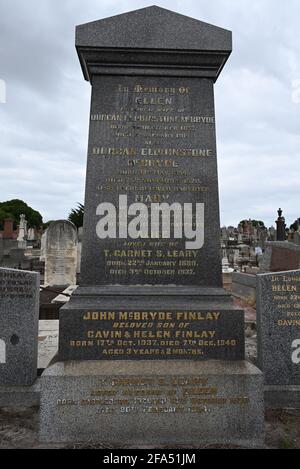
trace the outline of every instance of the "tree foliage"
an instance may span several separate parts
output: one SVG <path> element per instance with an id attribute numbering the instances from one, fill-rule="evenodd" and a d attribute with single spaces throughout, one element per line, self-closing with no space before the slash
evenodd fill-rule
<path id="1" fill-rule="evenodd" d="M 72 209 L 69 215 L 68 220 L 72 222 L 77 228 L 79 228 L 83 226 L 84 206 L 83 204 L 79 203 L 78 202 L 77 208 Z"/>
<path id="2" fill-rule="evenodd" d="M 264 228 L 265 226 L 264 222 L 259 220 L 251 220 L 252 226 L 256 228 L 259 227 Z M 240 223 L 240 224 L 245 225 L 247 223 L 249 223 L 249 220 L 242 220 Z"/>
<path id="3" fill-rule="evenodd" d="M 300 218 L 299 218 L 290 226 L 290 230 L 291 229 L 295 231 L 297 231 L 300 225 Z"/>
<path id="4" fill-rule="evenodd" d="M 18 199 L 14 199 L 9 201 L 4 202 L 0 202 L 0 225 L 3 230 L 3 225 L 4 219 L 9 218 L 13 219 L 14 223 L 14 229 L 16 229 L 19 223 L 21 214 L 25 214 L 26 219 L 28 223 L 28 227 L 36 228 L 40 228 L 43 223 L 43 219 L 40 213 L 29 206 L 23 201 Z"/>
<path id="5" fill-rule="evenodd" d="M 43 230 L 45 231 L 50 225 L 50 224 L 54 222 L 56 220 L 50 220 L 44 223 L 43 224 Z"/>

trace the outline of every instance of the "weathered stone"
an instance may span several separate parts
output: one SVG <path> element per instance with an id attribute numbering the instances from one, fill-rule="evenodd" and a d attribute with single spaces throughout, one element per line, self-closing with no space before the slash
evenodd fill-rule
<path id="1" fill-rule="evenodd" d="M 300 247 L 290 242 L 286 241 L 277 241 L 273 242 L 267 242 L 265 252 L 260 263 L 260 272 L 280 272 L 287 271 L 296 270 L 300 268 Z"/>
<path id="2" fill-rule="evenodd" d="M 27 240 L 30 241 L 35 241 L 36 239 L 36 233 L 34 228 L 29 228 L 28 231 Z"/>
<path id="3" fill-rule="evenodd" d="M 0 385 L 30 385 L 35 381 L 37 374 L 37 349 L 39 306 L 39 273 L 0 268 Z"/>
<path id="4" fill-rule="evenodd" d="M 300 406 L 300 386 L 288 385 L 283 386 L 279 385 L 268 385 L 264 387 L 264 400 L 266 408 L 275 409 L 298 409 Z"/>
<path id="5" fill-rule="evenodd" d="M 90 80 L 96 73 L 118 75 L 186 76 L 191 76 L 216 80 L 232 50 L 232 32 L 156 6 L 152 6 L 134 11 L 81 25 L 76 28 L 76 45 L 85 78 Z"/>
<path id="6" fill-rule="evenodd" d="M 232 291 L 234 295 L 245 299 L 249 302 L 255 303 L 256 299 L 256 276 L 251 274 L 236 272 L 232 272 Z"/>
<path id="7" fill-rule="evenodd" d="M 46 244 L 47 234 L 47 230 L 42 234 L 41 239 L 41 244 L 40 257 L 40 261 L 45 261 L 46 257 Z"/>
<path id="8" fill-rule="evenodd" d="M 105 362 L 101 361 L 77 362 L 57 362 L 50 366 L 43 375 L 42 383 L 40 439 L 44 441 L 63 442 L 103 442 L 123 446 L 127 444 L 146 445 L 196 445 L 208 443 L 237 444 L 241 446 L 262 446 L 264 437 L 264 409 L 262 395 L 263 378 L 258 369 L 248 362 L 186 362 L 128 361 L 124 369 L 124 362 Z"/>
<path id="9" fill-rule="evenodd" d="M 223 291 L 220 252 L 220 233 L 214 100 L 214 85 L 231 52 L 231 32 L 155 7 L 148 8 L 79 26 L 76 31 L 76 46 L 85 78 L 90 81 L 92 88 L 80 286 L 60 311 L 60 327 L 59 362 L 48 368 L 42 378 L 41 439 L 56 441 L 100 441 L 147 444 L 196 444 L 203 441 L 248 444 L 262 443 L 263 433 L 262 375 L 254 366 L 244 361 L 244 341 L 243 312 L 234 309 L 230 293 Z M 109 384 L 114 380 L 143 379 L 146 375 L 147 381 L 140 389 Z M 158 227 L 152 222 L 161 208 L 170 210 L 159 219 Z M 103 360 L 106 347 L 110 361 Z M 127 320 L 119 313 L 132 313 Z M 96 330 L 100 344 L 94 344 Z M 208 345 L 199 344 L 199 340 L 206 340 Z M 163 340 L 173 342 L 179 342 L 166 345 Z M 183 320 L 177 313 L 186 314 Z"/>
<path id="10" fill-rule="evenodd" d="M 45 271 L 44 284 L 50 286 L 55 286 L 72 285 L 76 284 L 77 252 L 77 231 L 75 226 L 70 222 L 65 220 L 61 220 L 52 223 L 47 230 L 45 256 Z"/>
<path id="11" fill-rule="evenodd" d="M 205 359 L 240 360 L 244 359 L 244 312 L 234 308 L 230 294 L 222 289 L 192 287 L 188 286 L 176 289 L 172 286 L 146 286 L 137 288 L 136 286 L 106 286 L 102 287 L 79 287 L 72 295 L 71 300 L 60 309 L 59 360 L 127 359 L 186 359 L 201 360 Z M 92 320 L 86 319 L 89 312 Z"/>
<path id="12" fill-rule="evenodd" d="M 25 386 L 0 386 L 0 407 L 14 408 L 19 407 L 25 407 L 40 406 L 40 382 L 38 377 L 34 384 Z"/>
<path id="13" fill-rule="evenodd" d="M 3 220 L 3 225 L 4 223 L 2 235 L 3 239 L 13 239 L 15 235 L 13 224 L 14 224 L 14 220 L 12 219 L 8 218 Z"/>
<path id="14" fill-rule="evenodd" d="M 222 286 L 219 247 L 219 212 L 213 90 L 213 82 L 208 80 L 195 80 L 190 78 L 144 77 L 94 76 L 93 83 L 85 204 L 84 241 L 82 249 L 81 282 L 86 285 L 105 284 L 170 284 L 181 285 Z M 180 204 L 180 210 L 184 210 L 184 204 L 192 204 L 195 212 L 196 203 L 204 205 L 204 245 L 187 251 L 187 238 L 176 239 L 172 231 L 167 240 L 148 237 L 152 228 L 150 204 L 156 203 Z M 120 206 L 120 196 L 127 196 L 127 205 L 142 203 L 149 208 L 147 218 L 147 237 L 139 240 L 130 239 L 129 235 L 100 239 L 97 229 L 100 218 L 97 212 L 101 203 L 112 203 L 120 213 L 125 213 L 127 209 Z M 175 90 L 173 95 L 171 91 L 158 93 L 163 101 L 170 100 L 170 105 L 139 105 L 136 100 L 153 99 L 157 92 L 134 92 L 140 86 L 147 89 Z M 154 130 L 162 125 L 167 131 Z M 180 88 L 190 91 L 181 95 Z M 109 120 L 110 116 L 116 121 L 113 125 Z M 178 110 L 178 106 L 182 106 L 182 115 Z M 201 119 L 197 123 L 192 119 Z M 188 119 L 187 125 L 183 119 Z"/>
<path id="15" fill-rule="evenodd" d="M 257 317 L 258 339 L 258 359 L 259 367 L 264 371 L 265 383 L 268 386 L 300 386 L 300 271 L 287 272 L 270 274 L 261 274 L 257 276 Z M 280 397 L 280 388 L 278 388 L 278 400 Z"/>
<path id="16" fill-rule="evenodd" d="M 92 95 L 85 204 L 84 239 L 82 250 L 81 283 L 85 285 L 106 284 L 157 284 L 196 285 L 222 287 L 219 247 L 219 212 L 213 84 L 231 51 L 231 32 L 157 7 L 150 7 L 130 13 L 78 26 L 76 34 L 76 45 L 82 65 L 92 84 Z M 100 203 L 107 202 L 119 207 L 119 195 L 126 195 L 128 203 L 145 203 L 148 207 L 152 203 L 179 203 L 204 204 L 204 246 L 187 252 L 185 239 L 176 239 L 173 234 L 164 239 L 144 238 L 138 242 L 126 235 L 116 238 L 99 239 L 96 229 L 99 219 L 97 212 Z M 124 43 L 131 55 L 124 70 L 125 51 L 118 48 Z M 105 58 L 107 44 L 111 39 L 109 61 L 114 66 L 112 71 Z M 185 54 L 188 46 L 197 50 L 197 54 Z M 150 233 L 151 220 L 149 209 L 148 228 Z M 198 66 L 198 76 L 204 79 L 194 79 Z M 136 73 L 137 62 L 139 70 L 143 73 Z M 172 58 L 172 69 L 168 62 Z M 151 52 L 145 52 L 151 45 Z M 211 59 L 215 66 L 209 65 Z M 118 65 L 123 66 L 120 73 Z M 164 48 L 169 49 L 163 55 Z M 137 42 L 132 35 L 137 35 Z M 184 76 L 179 76 L 184 69 Z"/>
<path id="17" fill-rule="evenodd" d="M 116 305 L 102 296 L 100 305 L 78 310 L 65 308 L 60 316 L 60 330 L 65 332 L 60 334 L 59 349 L 59 360 L 130 360 L 135 359 L 143 360 L 147 359 L 172 360 L 184 359 L 197 360 L 243 360 L 245 356 L 244 337 L 244 311 L 233 309 L 207 309 L 200 305 L 197 310 L 186 310 L 177 304 L 177 309 L 168 306 L 168 302 L 164 298 L 164 309 L 160 309 L 161 298 L 153 299 L 151 311 L 144 308 L 145 300 L 134 303 L 129 298 L 123 309 L 112 308 Z"/>
<path id="18" fill-rule="evenodd" d="M 220 296 L 226 297 L 223 292 L 220 253 L 219 207 L 213 84 L 231 52 L 231 32 L 156 7 L 152 7 L 112 18 L 79 26 L 76 35 L 76 46 L 83 68 L 92 83 L 92 94 L 80 281 L 81 287 L 60 312 L 61 358 L 78 358 L 78 352 L 66 345 L 71 341 L 84 340 L 86 332 L 78 320 L 80 313 L 92 307 L 99 311 L 105 303 L 110 311 L 118 311 L 120 307 L 128 308 L 127 286 L 133 286 L 134 295 L 139 294 L 139 303 L 134 303 L 138 311 L 176 311 L 179 302 L 183 300 L 186 310 L 197 311 L 199 306 L 208 311 L 211 304 L 203 304 L 206 300 L 205 289 L 216 294 L 212 304 L 221 311 L 232 307 L 220 302 Z M 186 204 L 203 209 L 204 217 L 197 225 L 200 239 L 190 239 L 182 226 L 182 237 L 175 237 L 174 226 L 181 223 L 176 218 L 169 232 L 152 237 L 152 205 L 163 203 L 179 205 L 182 217 Z M 124 32 L 124 25 L 137 25 L 131 31 L 150 29 L 156 21 L 165 22 L 165 27 L 173 30 L 172 51 L 174 75 L 161 53 L 163 45 L 157 28 L 150 56 L 145 51 L 149 44 L 144 35 L 139 36 L 138 49 L 132 50 L 126 67 L 131 69 L 130 74 L 119 70 L 121 36 Z M 129 207 L 138 202 L 140 210 L 148 210 L 146 217 L 148 234 L 136 239 L 130 235 L 123 215 L 128 208 L 127 222 L 132 221 Z M 108 237 L 99 235 L 100 207 L 103 202 L 116 210 L 117 234 Z M 186 43 L 178 41 L 178 23 L 191 27 L 188 44 L 198 40 L 197 55 L 186 55 Z M 110 61 L 113 67 L 108 76 L 105 56 L 108 24 L 110 31 L 114 31 Z M 159 297 L 151 291 L 145 294 L 143 287 L 151 285 L 166 285 L 171 293 L 161 288 Z M 111 289 L 111 285 L 117 285 L 117 295 L 108 294 L 100 287 Z M 198 287 L 199 291 L 197 302 L 189 293 L 192 286 Z M 82 350 L 81 358 L 94 358 L 92 351 Z M 237 310 L 236 325 L 241 332 L 242 317 Z M 242 358 L 242 348 L 238 348 L 230 357 Z M 88 289 L 96 287 L 91 300 Z M 200 241 L 194 249 L 187 244 Z M 135 74 L 137 62 L 142 73 Z M 244 341 L 242 331 L 238 342 Z M 146 337 L 147 327 L 141 326 Z M 89 53 L 85 47 L 90 42 Z"/>

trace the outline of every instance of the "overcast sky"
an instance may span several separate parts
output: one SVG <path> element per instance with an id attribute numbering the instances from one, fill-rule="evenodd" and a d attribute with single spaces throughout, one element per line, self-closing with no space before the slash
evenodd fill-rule
<path id="1" fill-rule="evenodd" d="M 76 25 L 151 5 L 153 1 L 127 0 L 0 0 L 0 201 L 20 198 L 42 213 L 44 220 L 66 218 L 71 208 L 83 200 L 89 112 L 90 86 L 83 78 L 74 46 L 74 29 Z M 216 85 L 216 107 L 221 219 L 222 225 L 235 225 L 243 218 L 256 218 L 264 220 L 268 226 L 274 223 L 277 209 L 282 206 L 288 225 L 300 216 L 300 35 L 299 30 L 300 0 L 260 0 L 160 0 L 157 5 L 233 31 L 234 51 Z M 6 104 L 4 100 L 4 81 L 6 85 Z"/>

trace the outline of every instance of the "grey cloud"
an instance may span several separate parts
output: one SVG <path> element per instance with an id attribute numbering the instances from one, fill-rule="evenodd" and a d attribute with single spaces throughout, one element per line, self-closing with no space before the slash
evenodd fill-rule
<path id="1" fill-rule="evenodd" d="M 0 77 L 7 83 L 7 104 L 0 104 L 0 177 L 1 183 L 0 200 L 18 197 L 23 199 L 42 212 L 45 219 L 65 218 L 72 207 L 83 198 L 86 158 L 90 86 L 83 79 L 74 46 L 74 29 L 75 25 L 151 5 L 154 1 L 122 0 L 63 0 L 13 0 L 4 2 L 0 2 Z M 222 224 L 236 224 L 241 218 L 257 216 L 272 225 L 276 216 L 276 209 L 282 204 L 289 223 L 300 215 L 297 180 L 300 170 L 299 104 L 292 101 L 292 82 L 300 78 L 299 1 L 277 2 L 273 0 L 215 0 L 208 2 L 204 0 L 161 0 L 159 5 L 189 16 L 233 30 L 234 51 L 216 86 L 216 100 L 221 216 Z"/>

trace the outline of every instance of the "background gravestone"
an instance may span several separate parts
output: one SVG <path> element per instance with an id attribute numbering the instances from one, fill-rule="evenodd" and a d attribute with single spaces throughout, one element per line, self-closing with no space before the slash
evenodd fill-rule
<path id="1" fill-rule="evenodd" d="M 46 231 L 42 234 L 41 239 L 40 254 L 40 258 L 39 256 L 40 261 L 45 261 L 46 257 L 46 244 L 47 234 L 47 230 L 44 230 Z"/>
<path id="2" fill-rule="evenodd" d="M 77 231 L 75 226 L 70 222 L 65 220 L 61 220 L 52 223 L 47 230 L 46 241 L 46 246 L 44 251 L 45 261 L 45 269 L 44 284 L 50 286 L 55 286 L 76 285 L 77 253 Z"/>
<path id="3" fill-rule="evenodd" d="M 82 239 L 83 227 L 79 227 L 78 230 L 78 238 L 77 255 L 77 274 L 80 274 L 81 268 L 81 264 L 82 246 Z"/>
<path id="4" fill-rule="evenodd" d="M 259 367 L 263 370 L 266 388 L 266 401 L 268 406 L 300 406 L 300 270 L 295 271 L 265 274 L 257 275 L 257 316 L 258 338 L 258 359 Z"/>
<path id="5" fill-rule="evenodd" d="M 0 385 L 31 385 L 35 381 L 37 374 L 38 330 L 39 306 L 39 273 L 21 271 L 10 269 L 0 268 Z"/>
<path id="6" fill-rule="evenodd" d="M 262 258 L 260 262 L 260 269 L 261 273 L 266 272 L 279 272 L 295 270 L 300 269 L 300 247 L 295 244 L 291 242 L 285 241 L 273 241 L 271 242 L 266 242 L 265 251 Z"/>

